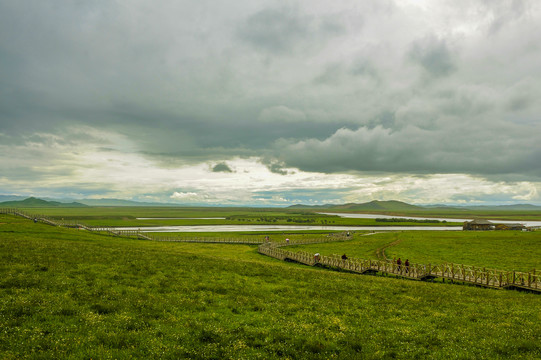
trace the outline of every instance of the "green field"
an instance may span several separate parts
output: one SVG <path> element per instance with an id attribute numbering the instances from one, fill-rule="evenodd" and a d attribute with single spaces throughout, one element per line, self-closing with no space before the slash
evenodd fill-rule
<path id="1" fill-rule="evenodd" d="M 384 277 L 349 274 L 283 262 L 257 254 L 256 246 L 149 242 L 109 237 L 72 229 L 57 228 L 6 215 L 0 215 L 0 359 L 114 358 L 277 359 L 351 359 L 432 358 L 493 359 L 498 358 L 537 359 L 541 357 L 541 296 L 513 291 L 501 291 L 458 285 L 412 281 Z M 354 244 L 361 254 L 369 255 L 376 248 L 394 240 L 395 233 L 357 238 L 351 242 L 335 243 L 329 251 L 354 253 L 346 247 Z M 437 237 L 425 239 L 421 232 L 397 234 L 406 237 L 390 253 L 421 255 L 413 245 L 417 241 L 433 242 Z M 459 247 L 434 256 L 464 256 L 465 251 Z M 475 233 L 464 233 L 463 243 L 473 240 Z M 520 238 L 526 245 L 538 238 Z M 480 249 L 486 246 L 480 241 L 474 248 Z M 427 258 L 437 246 L 426 250 Z"/>
<path id="2" fill-rule="evenodd" d="M 528 272 L 535 268 L 541 270 L 541 231 L 530 232 L 512 231 L 480 231 L 476 232 L 460 231 L 403 231 L 399 232 L 384 232 L 366 236 L 359 234 L 355 235 L 354 240 L 345 242 L 290 246 L 288 250 L 299 250 L 326 255 L 337 254 L 366 259 L 378 259 L 377 250 L 391 244 L 395 244 L 385 249 L 385 256 L 390 259 L 396 258 L 409 259 L 411 263 L 428 264 L 454 263 L 501 270 L 512 270 Z"/>
<path id="3" fill-rule="evenodd" d="M 19 209 L 32 214 L 40 214 L 57 220 L 72 221 L 78 221 L 90 226 L 131 226 L 135 227 L 185 225 L 320 225 L 367 226 L 448 226 L 462 225 L 462 223 L 443 222 L 435 223 L 430 221 L 422 222 L 401 221 L 389 222 L 379 222 L 374 219 L 355 219 L 319 214 L 310 211 L 292 210 L 280 208 L 210 208 L 198 207 L 188 208 L 166 207 L 98 207 L 66 208 L 55 208 L 51 207 L 43 208 L 34 207 Z M 137 220 L 137 218 L 187 218 L 185 219 L 163 219 Z M 211 218 L 220 217 L 226 219 L 193 219 L 196 218 Z"/>

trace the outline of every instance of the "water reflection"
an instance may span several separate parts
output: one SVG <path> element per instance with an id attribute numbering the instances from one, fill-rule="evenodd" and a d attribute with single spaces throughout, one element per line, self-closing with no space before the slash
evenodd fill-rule
<path id="1" fill-rule="evenodd" d="M 167 226 L 145 227 L 118 227 L 117 230 L 139 230 L 142 232 L 160 232 L 164 233 L 171 232 L 278 232 L 315 230 L 328 231 L 406 231 L 414 230 L 425 231 L 457 231 L 462 230 L 462 226 L 356 226 L 321 226 L 299 225 L 193 225 L 189 226 Z M 375 214 L 332 213 L 320 213 L 320 214 L 340 216 L 346 218 L 372 219 L 381 218 L 413 219 L 418 220 L 436 220 L 450 222 L 459 222 L 470 221 L 471 219 L 438 218 L 416 217 L 394 216 Z M 521 221 L 519 222 L 527 226 L 541 226 L 541 221 Z M 517 223 L 518 221 L 490 220 L 496 223 Z M 139 220 L 172 219 L 174 218 L 138 218 Z M 205 218 L 208 219 L 226 219 L 224 218 Z M 193 219 L 206 219 L 204 218 L 190 218 Z M 191 219 L 189 218 L 177 218 L 180 219 Z"/>
<path id="2" fill-rule="evenodd" d="M 436 220 L 450 222 L 461 222 L 470 221 L 474 218 L 465 219 L 445 218 L 417 217 L 407 216 L 395 216 L 375 214 L 346 213 L 320 213 L 318 214 L 333 215 L 345 218 L 374 219 L 379 218 L 389 219 L 390 218 L 404 219 L 427 220 Z M 522 224 L 526 226 L 541 226 L 541 221 L 531 221 L 509 220 L 489 220 L 494 223 L 509 224 L 514 224 L 518 223 Z"/>
<path id="3" fill-rule="evenodd" d="M 205 225 L 195 225 L 193 226 L 177 226 L 137 227 L 117 227 L 116 230 L 139 230 L 142 232 L 228 232 L 276 232 L 299 231 L 315 230 L 332 231 L 346 231 L 365 230 L 372 231 L 376 230 L 380 231 L 387 230 L 404 230 L 449 231 L 453 231 L 462 230 L 462 227 L 409 226 L 317 226 L 295 225 Z"/>

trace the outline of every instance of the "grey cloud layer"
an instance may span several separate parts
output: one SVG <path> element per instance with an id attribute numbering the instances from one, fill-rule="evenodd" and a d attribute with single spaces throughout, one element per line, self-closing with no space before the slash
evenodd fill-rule
<path id="1" fill-rule="evenodd" d="M 520 174 L 534 178 L 541 176 L 538 165 L 541 153 L 537 143 L 532 139 L 526 144 L 520 132 L 512 129 L 498 128 L 504 135 L 496 136 L 492 134 L 487 139 L 485 128 L 474 126 L 467 128 L 445 128 L 445 134 L 410 126 L 397 130 L 386 129 L 380 126 L 371 129 L 363 127 L 356 130 L 340 129 L 330 137 L 322 141 L 313 139 L 297 142 L 278 141 L 277 152 L 282 158 L 287 159 L 287 164 L 307 171 L 342 172 L 353 170 L 362 171 L 397 172 L 426 174 L 433 173 L 462 173 L 492 175 L 513 174 Z M 463 131 L 473 131 L 465 135 Z"/>
<path id="2" fill-rule="evenodd" d="M 33 132 L 63 135 L 65 126 L 93 127 L 127 136 L 136 144 L 138 152 L 163 162 L 209 162 L 218 163 L 234 156 L 261 156 L 273 172 L 287 174 L 286 167 L 323 172 L 374 171 L 422 173 L 464 173 L 538 179 L 541 175 L 539 142 L 541 105 L 536 101 L 541 95 L 541 44 L 539 39 L 541 12 L 539 2 L 479 1 L 428 2 L 423 9 L 414 2 L 374 1 L 333 3 L 301 0 L 281 7 L 270 1 L 226 3 L 169 1 L 154 4 L 142 1 L 77 3 L 58 1 L 0 1 L 0 125 L 1 141 L 27 142 Z M 21 176 L 19 168 L 12 176 Z"/>

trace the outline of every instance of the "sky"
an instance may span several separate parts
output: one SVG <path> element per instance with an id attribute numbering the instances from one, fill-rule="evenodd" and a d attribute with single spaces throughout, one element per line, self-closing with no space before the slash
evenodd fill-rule
<path id="1" fill-rule="evenodd" d="M 120 1 L 0 0 L 0 194 L 70 199 L 107 198 L 184 204 L 273 206 L 333 204 L 377 200 L 397 200 L 415 204 L 541 204 L 541 5 L 539 1 L 465 0 L 262 1 L 258 0 L 215 1 L 201 0 Z"/>

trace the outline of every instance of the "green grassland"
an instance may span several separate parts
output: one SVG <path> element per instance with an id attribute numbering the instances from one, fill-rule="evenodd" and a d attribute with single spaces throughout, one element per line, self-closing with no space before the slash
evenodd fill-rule
<path id="1" fill-rule="evenodd" d="M 78 221 L 90 226 L 131 226 L 135 227 L 185 225 L 308 225 L 363 226 L 454 226 L 461 225 L 461 223 L 442 222 L 436 223 L 428 221 L 424 222 L 399 221 L 391 222 L 379 222 L 374 219 L 355 219 L 319 214 L 307 211 L 267 208 L 207 208 L 201 207 L 187 208 L 165 207 L 101 207 L 59 208 L 51 207 L 41 208 L 20 208 L 31 214 L 41 214 L 58 220 L 71 221 Z M 187 218 L 185 219 L 161 219 L 137 220 L 137 218 Z M 226 219 L 193 219 L 196 218 L 211 218 L 217 217 Z"/>
<path id="2" fill-rule="evenodd" d="M 135 227 L 185 225 L 307 225 L 364 226 L 461 226 L 462 222 L 416 222 L 396 220 L 392 222 L 384 222 L 373 219 L 357 219 L 319 214 L 316 212 L 334 211 L 330 209 L 323 209 L 253 208 L 205 207 L 135 207 L 83 207 L 77 208 L 55 207 L 43 207 L 21 208 L 21 210 L 34 214 L 39 214 L 65 221 L 78 221 L 90 226 L 131 226 Z M 448 209 L 435 208 L 437 209 L 413 209 L 366 211 L 360 212 L 397 216 L 401 216 L 453 218 L 481 218 L 493 220 L 509 220 L 519 222 L 528 220 L 541 221 L 541 211 L 513 210 L 482 210 Z M 185 219 L 164 219 L 136 220 L 141 217 L 154 218 L 187 218 Z M 195 218 L 214 218 L 226 218 L 224 219 L 192 219 Z M 340 210 L 344 212 L 354 212 L 356 211 Z"/>
<path id="3" fill-rule="evenodd" d="M 0 215 L 0 359 L 72 359 L 183 358 L 206 359 L 423 359 L 537 359 L 541 357 L 541 296 L 513 291 L 501 291 L 465 286 L 404 280 L 377 276 L 361 276 L 284 262 L 258 254 L 255 246 L 210 244 L 166 243 L 116 238 L 70 229 L 53 227 L 6 215 Z M 365 254 L 394 239 L 395 234 L 373 235 L 357 238 L 352 242 Z M 398 233 L 407 238 L 398 245 L 405 247 L 398 254 L 413 248 L 405 246 L 424 239 L 421 233 Z M 449 255 L 463 253 L 461 249 L 448 249 Z M 521 238 L 526 244 L 536 239 Z"/>
<path id="4" fill-rule="evenodd" d="M 377 259 L 377 249 L 378 249 L 394 241 L 394 238 L 397 233 L 393 232 L 389 232 L 373 233 L 368 232 L 364 233 L 357 233 L 353 234 L 352 239 L 347 241 L 321 243 L 302 245 L 292 245 L 287 247 L 287 250 L 292 251 L 307 251 L 313 253 L 319 253 L 323 255 L 331 255 L 336 254 L 340 255 L 345 254 L 350 257 L 365 259 Z M 430 232 L 423 232 L 424 235 Z"/>
<path id="5" fill-rule="evenodd" d="M 388 259 L 396 258 L 409 259 L 411 263 L 428 264 L 455 263 L 501 270 L 529 271 L 533 269 L 541 269 L 541 231 L 530 232 L 512 231 L 406 231 L 402 232 L 384 232 L 366 236 L 357 233 L 352 241 L 318 244 L 291 246 L 287 250 L 317 252 L 323 255 L 342 254 L 352 257 L 367 259 L 377 259 L 377 249 L 382 248 L 389 244 L 397 244 L 386 248 L 385 253 Z"/>

